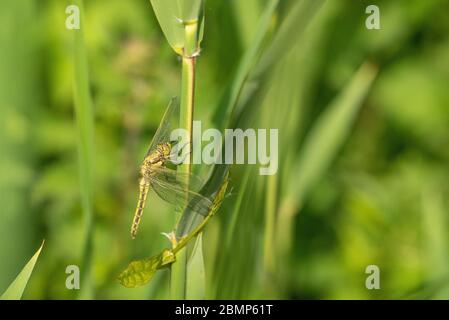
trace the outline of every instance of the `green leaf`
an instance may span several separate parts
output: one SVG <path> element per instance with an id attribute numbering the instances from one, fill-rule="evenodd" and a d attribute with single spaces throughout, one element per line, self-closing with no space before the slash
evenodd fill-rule
<path id="1" fill-rule="evenodd" d="M 248 105 L 248 103 L 257 91 L 257 88 L 261 87 L 266 75 L 275 67 L 279 65 L 279 62 L 291 52 L 295 46 L 305 47 L 300 43 L 305 42 L 301 38 L 316 15 L 323 4 L 324 0 L 304 0 L 297 1 L 292 5 L 287 14 L 281 21 L 279 29 L 276 32 L 268 47 L 264 49 L 259 60 L 243 84 L 242 84 L 239 101 L 236 101 L 233 107 L 232 118 L 234 122 L 240 118 L 245 109 Z"/>
<path id="2" fill-rule="evenodd" d="M 74 81 L 73 85 L 75 117 L 78 140 L 79 174 L 81 202 L 84 219 L 85 234 L 82 263 L 82 272 L 81 289 L 78 296 L 82 299 L 88 299 L 94 297 L 94 290 L 91 279 L 92 252 L 93 231 L 94 227 L 93 212 L 93 177 L 94 155 L 94 110 L 92 98 L 90 90 L 89 67 L 87 52 L 84 36 L 84 27 L 73 33 L 74 39 L 74 50 L 73 54 L 74 74 Z M 84 12 L 83 6 L 84 0 L 77 0 L 73 2 L 79 6 L 82 13 Z M 80 23 L 84 24 L 83 18 Z M 84 18 L 84 13 L 80 16 Z"/>
<path id="3" fill-rule="evenodd" d="M 220 129 L 225 128 L 229 122 L 238 101 L 244 85 L 253 67 L 262 48 L 265 39 L 268 33 L 273 15 L 279 3 L 279 0 L 271 0 L 267 5 L 265 10 L 259 22 L 256 33 L 249 48 L 246 51 L 241 61 L 240 61 L 236 75 L 232 83 L 227 89 L 220 104 L 213 117 L 214 123 L 217 124 Z"/>
<path id="4" fill-rule="evenodd" d="M 242 211 L 243 206 L 242 206 L 245 195 L 248 196 L 248 192 L 250 188 L 248 188 L 248 184 L 251 171 L 247 169 L 240 184 L 237 198 L 234 202 L 234 206 L 230 215 L 229 220 L 230 221 L 227 230 L 225 238 L 225 248 L 229 250 L 232 239 L 235 234 L 238 219 L 243 210 Z"/>
<path id="5" fill-rule="evenodd" d="M 11 284 L 3 294 L 0 298 L 0 300 L 20 300 L 22 296 L 33 270 L 39 256 L 44 244 L 44 240 L 40 247 Z"/>
<path id="6" fill-rule="evenodd" d="M 175 261 L 175 257 L 170 249 L 165 249 L 163 252 L 155 256 L 145 259 L 135 261 L 131 262 L 128 266 L 118 277 L 119 282 L 125 287 L 129 288 L 133 288 L 138 287 L 144 285 L 150 281 L 153 277 L 157 270 L 163 267 L 167 266 Z"/>
<path id="7" fill-rule="evenodd" d="M 349 134 L 352 125 L 366 95 L 368 93 L 377 73 L 377 68 L 369 64 L 364 64 L 353 77 L 351 81 L 343 91 L 329 107 L 324 112 L 320 117 L 308 135 L 296 164 L 292 171 L 291 179 L 288 190 L 287 198 L 292 202 L 300 205 L 309 190 L 324 172 L 337 153 Z"/>
<path id="8" fill-rule="evenodd" d="M 298 157 L 294 162 L 287 183 L 286 194 L 280 206 L 276 230 L 277 236 L 277 252 L 279 261 L 286 258 L 291 249 L 294 221 L 295 215 L 301 208 L 310 190 L 322 176 L 336 156 L 338 151 L 346 140 L 349 134 L 356 116 L 377 74 L 377 68 L 369 64 L 364 64 L 352 78 L 350 82 L 318 119 L 307 136 Z"/>
<path id="9" fill-rule="evenodd" d="M 206 198 L 212 200 L 212 205 L 209 209 L 208 215 L 204 217 L 188 207 L 183 212 L 176 226 L 175 233 L 177 238 L 185 242 L 185 238 L 190 237 L 192 233 L 202 224 L 211 218 L 219 208 L 225 196 L 228 185 L 229 171 L 229 165 L 225 164 L 218 164 L 220 165 L 215 165 L 209 178 L 206 183 L 201 189 L 199 193 Z M 195 235 L 203 230 L 201 228 Z M 196 199 L 192 199 L 192 201 L 196 201 Z"/>
<path id="10" fill-rule="evenodd" d="M 259 0 L 248 0 L 242 1 L 238 0 L 230 1 L 235 18 L 239 31 L 239 36 L 241 37 L 242 45 L 246 48 L 251 44 L 251 40 L 253 35 L 257 30 L 256 28 L 259 17 L 263 8 Z"/>
<path id="11" fill-rule="evenodd" d="M 185 29 L 185 24 L 194 23 L 198 23 L 197 48 L 202 39 L 204 31 L 204 17 L 203 12 L 204 0 L 151 0 L 151 3 L 156 16 L 162 30 L 169 44 L 177 54 L 182 55 L 186 42 L 185 38 L 186 34 Z"/>
<path id="12" fill-rule="evenodd" d="M 202 9 L 203 9 L 203 0 L 177 0 L 178 4 L 178 8 L 181 8 L 181 14 L 180 18 L 185 21 L 189 21 L 196 20 L 200 17 Z"/>
<path id="13" fill-rule="evenodd" d="M 257 28 L 257 31 L 251 44 L 245 53 L 239 65 L 235 78 L 230 87 L 228 87 L 219 106 L 216 110 L 213 119 L 219 128 L 226 128 L 230 121 L 235 123 L 239 117 L 245 104 L 239 101 L 241 97 L 245 97 L 245 100 L 250 100 L 253 89 L 258 87 L 258 82 L 263 75 L 284 56 L 289 53 L 294 45 L 298 43 L 298 39 L 306 29 L 309 24 L 325 0 L 308 0 L 298 1 L 294 4 L 286 17 L 281 23 L 280 27 L 271 43 L 259 59 L 264 43 L 271 26 L 273 16 L 279 4 L 279 1 L 273 0 L 268 3 Z"/>
<path id="14" fill-rule="evenodd" d="M 151 0 L 151 3 L 156 16 L 158 20 L 162 30 L 167 40 L 174 50 L 174 51 L 178 53 L 182 53 L 182 49 L 184 46 L 184 27 L 182 23 L 179 19 L 181 19 L 176 0 Z"/>
<path id="15" fill-rule="evenodd" d="M 203 255 L 203 251 L 202 234 L 199 234 L 196 239 L 193 251 L 188 261 L 187 267 L 187 271 L 186 296 L 187 299 L 196 299 L 196 300 L 205 298 L 205 288 L 206 284 L 205 273 L 205 268 Z"/>
<path id="16" fill-rule="evenodd" d="M 302 0 L 295 3 L 286 17 L 282 22 L 280 27 L 270 45 L 264 53 L 255 73 L 255 77 L 260 77 L 263 72 L 267 71 L 268 68 L 274 64 L 291 51 L 292 48 L 297 44 L 299 39 L 309 25 L 324 2 L 324 0 Z"/>

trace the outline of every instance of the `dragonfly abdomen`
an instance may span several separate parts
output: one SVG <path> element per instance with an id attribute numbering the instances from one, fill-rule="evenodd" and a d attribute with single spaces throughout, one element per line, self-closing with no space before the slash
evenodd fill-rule
<path id="1" fill-rule="evenodd" d="M 134 239 L 137 233 L 145 205 L 147 196 L 149 191 L 149 184 L 143 179 L 142 179 L 139 185 L 140 190 L 138 202 L 131 229 L 131 235 L 133 239 Z"/>

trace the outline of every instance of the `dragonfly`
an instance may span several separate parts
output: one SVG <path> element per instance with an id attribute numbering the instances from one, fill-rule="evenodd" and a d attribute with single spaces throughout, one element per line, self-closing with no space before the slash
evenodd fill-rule
<path id="1" fill-rule="evenodd" d="M 205 217 L 208 213 L 213 204 L 212 200 L 207 197 L 201 195 L 198 191 L 203 184 L 199 178 L 191 174 L 178 172 L 174 169 L 167 167 L 172 157 L 173 143 L 170 139 L 170 135 L 172 128 L 171 123 L 179 109 L 179 104 L 177 99 L 173 98 L 170 102 L 168 107 L 155 134 L 148 150 L 140 167 L 139 194 L 137 206 L 131 227 L 131 236 L 134 240 L 137 234 L 147 200 L 147 196 L 151 189 L 163 200 L 176 206 L 176 208 L 182 210 L 188 208 L 190 211 Z"/>

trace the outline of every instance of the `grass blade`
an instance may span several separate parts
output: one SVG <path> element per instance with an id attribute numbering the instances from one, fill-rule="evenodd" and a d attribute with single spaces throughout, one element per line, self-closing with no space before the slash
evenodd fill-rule
<path id="1" fill-rule="evenodd" d="M 185 31 L 187 23 L 190 24 L 195 21 L 197 35 L 195 37 L 197 40 L 196 44 L 198 45 L 202 39 L 204 28 L 204 19 L 203 12 L 204 0 L 186 0 L 182 1 L 176 0 L 150 0 L 157 19 L 166 39 L 175 52 L 180 55 L 183 55 L 183 50 L 189 41 L 186 37 Z"/>
<path id="2" fill-rule="evenodd" d="M 272 0 L 266 7 L 257 29 L 258 30 L 250 46 L 243 57 L 232 85 L 228 88 L 213 118 L 219 128 L 224 128 L 226 124 L 224 121 L 235 121 L 239 116 L 242 110 L 236 110 L 238 106 L 239 97 L 247 94 L 242 92 L 253 68 L 256 67 L 250 81 L 252 82 L 259 78 L 277 61 L 287 54 L 297 41 L 298 38 L 306 28 L 314 15 L 321 6 L 324 0 L 306 0 L 297 2 L 291 11 L 281 25 L 272 42 L 256 66 L 255 64 L 262 48 L 263 42 L 269 30 L 271 18 L 278 6 L 279 2 Z M 253 90 L 255 86 L 250 86 L 248 90 Z M 292 37 L 296 41 L 291 41 Z"/>
<path id="3" fill-rule="evenodd" d="M 305 143 L 298 160 L 296 168 L 294 168 L 287 198 L 292 199 L 299 203 L 303 200 L 307 192 L 323 173 L 335 156 L 337 152 L 346 139 L 354 121 L 355 117 L 361 106 L 364 98 L 369 90 L 377 72 L 375 67 L 369 64 L 364 64 L 353 77 L 351 81 L 341 94 L 326 110 L 323 115 L 319 118 L 306 139 Z"/>
<path id="4" fill-rule="evenodd" d="M 205 297 L 206 280 L 205 275 L 205 268 L 203 256 L 203 251 L 202 234 L 199 234 L 195 241 L 193 251 L 188 260 L 187 269 L 186 295 L 186 299 L 195 300 L 204 299 Z"/>
<path id="5" fill-rule="evenodd" d="M 40 247 L 15 279 L 3 294 L 0 298 L 0 300 L 20 300 L 32 273 L 35 265 L 43 247 L 45 241 L 43 241 Z"/>
<path id="6" fill-rule="evenodd" d="M 238 0 L 234 0 L 229 2 L 233 8 L 234 15 L 238 26 L 240 31 L 240 35 L 243 46 L 246 48 L 251 44 L 251 39 L 253 35 L 256 30 L 257 23 L 262 7 L 258 0 L 250 0 L 242 1 Z"/>
<path id="7" fill-rule="evenodd" d="M 2 2 L 0 12 L 0 21 L 2 32 L 0 32 L 0 120 L 0 198 L 1 208 L 0 221 L 0 233 L 3 240 L 0 244 L 0 294 L 5 290 L 29 256 L 39 232 L 36 226 L 40 220 L 40 215 L 36 214 L 29 200 L 32 188 L 30 180 L 35 176 L 36 149 L 29 147 L 35 145 L 36 137 L 35 132 L 37 120 L 41 114 L 42 96 L 41 92 L 42 78 L 43 74 L 39 63 L 43 57 L 41 49 L 42 39 L 38 36 L 43 33 L 40 27 L 41 16 L 36 1 L 23 1 L 7 0 Z"/>
<path id="8" fill-rule="evenodd" d="M 178 8 L 181 8 L 181 14 L 180 18 L 185 21 L 189 21 L 198 19 L 199 16 L 200 18 L 202 7 L 203 9 L 203 0 L 177 0 L 178 4 Z"/>
<path id="9" fill-rule="evenodd" d="M 81 21 L 81 28 L 75 31 L 74 42 L 74 67 L 75 71 L 74 86 L 74 102 L 78 140 L 79 169 L 80 175 L 80 188 L 82 207 L 84 216 L 85 232 L 83 255 L 83 277 L 81 285 L 80 298 L 87 299 L 93 297 L 93 290 L 90 278 L 91 274 L 93 231 L 93 211 L 92 207 L 93 189 L 92 173 L 93 161 L 93 149 L 94 119 L 91 95 L 90 94 L 88 68 L 87 54 L 84 41 L 84 36 L 83 31 L 85 27 L 83 18 Z M 83 0 L 74 1 L 83 12 Z M 85 15 L 82 13 L 81 18 Z"/>
<path id="10" fill-rule="evenodd" d="M 230 119 L 238 100 L 243 87 L 252 69 L 263 44 L 263 40 L 266 38 L 270 25 L 271 19 L 279 3 L 279 0 L 271 0 L 267 5 L 258 25 L 257 31 L 251 45 L 245 53 L 240 63 L 235 77 L 231 85 L 224 94 L 224 97 L 216 111 L 213 118 L 214 122 L 220 130 L 226 126 L 226 120 L 229 124 Z"/>
<path id="11" fill-rule="evenodd" d="M 289 251 L 288 247 L 290 242 L 292 221 L 295 213 L 301 207 L 308 192 L 315 183 L 323 174 L 348 136 L 356 115 L 360 108 L 365 97 L 369 91 L 377 73 L 377 68 L 370 64 L 364 64 L 353 77 L 348 85 L 317 121 L 305 141 L 301 152 L 292 169 L 291 177 L 284 200 L 282 202 L 279 214 L 279 220 L 277 228 L 279 251 L 282 255 Z"/>
<path id="12" fill-rule="evenodd" d="M 184 46 L 184 29 L 183 24 L 176 18 L 180 18 L 180 13 L 178 7 L 177 0 L 151 0 L 152 6 L 161 28 L 166 38 L 173 50 L 179 54 L 182 54 L 182 50 Z"/>
<path id="13" fill-rule="evenodd" d="M 258 77 L 277 61 L 287 54 L 297 42 L 302 33 L 304 32 L 315 14 L 324 2 L 324 0 L 302 0 L 295 3 L 293 7 L 281 25 L 269 48 L 267 49 L 262 57 L 257 69 L 255 73 L 255 77 Z"/>

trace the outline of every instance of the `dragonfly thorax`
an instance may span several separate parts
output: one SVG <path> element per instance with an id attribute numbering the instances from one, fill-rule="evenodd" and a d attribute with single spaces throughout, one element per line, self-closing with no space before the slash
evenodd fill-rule
<path id="1" fill-rule="evenodd" d="M 141 173 L 143 177 L 151 175 L 154 169 L 154 168 L 163 166 L 170 157 L 171 149 L 171 145 L 168 143 L 162 143 L 156 146 L 154 151 L 150 152 L 145 158 L 142 164 L 141 169 Z"/>

